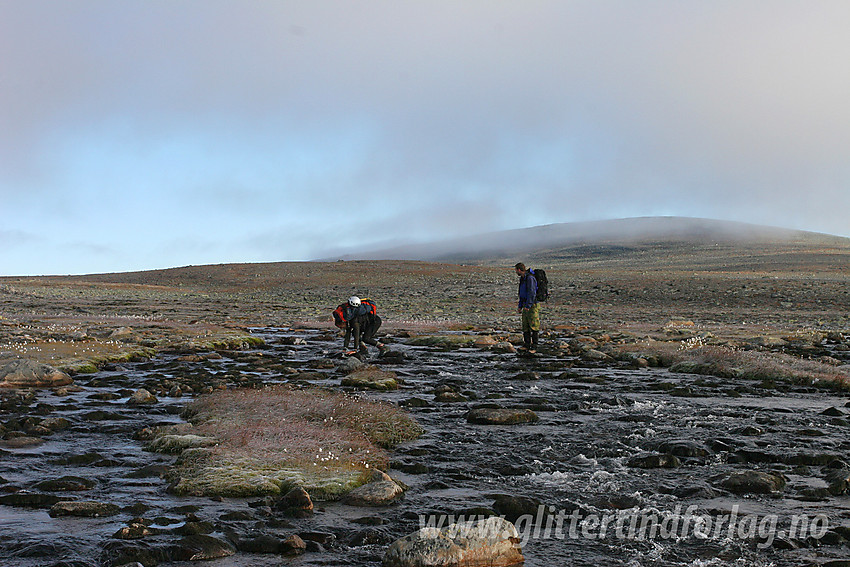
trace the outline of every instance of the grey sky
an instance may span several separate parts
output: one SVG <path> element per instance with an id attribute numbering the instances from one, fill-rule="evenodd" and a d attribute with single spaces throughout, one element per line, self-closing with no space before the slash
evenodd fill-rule
<path id="1" fill-rule="evenodd" d="M 713 217 L 850 235 L 850 104 L 850 3 L 763 1 L 664 2 L 552 1 L 495 2 L 69 1 L 0 1 L 0 195 L 4 224 L 0 229 L 0 274 L 113 271 L 205 263 L 309 259 L 319 251 L 374 243 L 430 239 L 549 223 L 649 215 Z"/>

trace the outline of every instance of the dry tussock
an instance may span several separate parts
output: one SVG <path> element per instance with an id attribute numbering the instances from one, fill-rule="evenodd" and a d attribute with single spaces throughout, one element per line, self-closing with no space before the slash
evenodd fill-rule
<path id="1" fill-rule="evenodd" d="M 654 343 L 640 347 L 643 352 L 653 355 L 660 359 L 663 365 L 675 370 L 725 377 L 746 378 L 756 380 L 781 380 L 799 384 L 822 385 L 839 389 L 850 389 L 850 374 L 845 370 L 814 360 L 809 360 L 782 353 L 752 350 L 742 350 L 725 346 L 709 345 L 690 346 L 686 343 L 671 342 L 673 343 Z"/>

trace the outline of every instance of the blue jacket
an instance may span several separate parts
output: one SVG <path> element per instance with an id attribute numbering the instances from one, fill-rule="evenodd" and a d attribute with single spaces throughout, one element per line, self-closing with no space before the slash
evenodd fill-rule
<path id="1" fill-rule="evenodd" d="M 520 277 L 518 296 L 519 299 L 518 304 L 519 309 L 531 307 L 536 303 L 536 296 L 538 284 L 536 278 L 532 274 L 531 270 L 527 270 L 524 275 Z"/>

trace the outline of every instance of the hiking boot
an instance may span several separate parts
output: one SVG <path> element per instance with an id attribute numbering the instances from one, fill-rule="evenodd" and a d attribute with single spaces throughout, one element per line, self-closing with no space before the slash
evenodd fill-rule
<path id="1" fill-rule="evenodd" d="M 389 348 L 383 343 L 379 343 L 376 345 L 379 351 L 379 354 L 383 355 L 384 354 L 388 352 L 389 352 Z"/>

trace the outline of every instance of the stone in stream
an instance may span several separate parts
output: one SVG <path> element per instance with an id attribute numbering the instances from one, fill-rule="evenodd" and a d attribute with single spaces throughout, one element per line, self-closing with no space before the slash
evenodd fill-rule
<path id="1" fill-rule="evenodd" d="M 0 496 L 0 504 L 13 507 L 34 508 L 42 509 L 51 507 L 62 499 L 52 494 L 33 493 L 27 492 L 17 492 Z"/>
<path id="2" fill-rule="evenodd" d="M 133 406 L 149 405 L 156 404 L 158 401 L 156 397 L 149 391 L 143 388 L 135 391 L 128 400 L 126 404 Z"/>
<path id="3" fill-rule="evenodd" d="M 489 408 L 477 408 L 469 411 L 466 415 L 466 418 L 469 423 L 483 425 L 507 425 L 538 422 L 539 418 L 535 412 L 529 409 Z"/>
<path id="4" fill-rule="evenodd" d="M 236 550 L 229 542 L 207 535 L 192 535 L 184 538 L 171 548 L 171 558 L 176 561 L 200 561 L 216 559 L 227 557 L 235 554 Z"/>
<path id="5" fill-rule="evenodd" d="M 371 507 L 384 506 L 391 504 L 403 496 L 405 490 L 400 486 L 387 475 L 380 471 L 375 471 L 371 481 L 352 490 L 343 499 L 343 503 L 354 506 L 367 506 Z"/>
<path id="6" fill-rule="evenodd" d="M 399 387 L 396 374 L 389 371 L 383 371 L 373 367 L 369 367 L 356 371 L 341 380 L 341 386 L 351 386 L 357 388 L 380 390 L 380 391 L 395 390 Z"/>
<path id="7" fill-rule="evenodd" d="M 627 462 L 627 466 L 635 468 L 651 469 L 654 468 L 677 468 L 681 466 L 681 461 L 674 455 L 663 453 L 661 454 L 649 454 L 639 455 L 632 458 Z"/>
<path id="8" fill-rule="evenodd" d="M 314 509 L 314 505 L 310 496 L 302 487 L 295 487 L 288 492 L 275 504 L 275 508 L 286 516 L 292 517 L 303 518 L 312 515 Z"/>
<path id="9" fill-rule="evenodd" d="M 530 516 L 535 519 L 542 505 L 543 506 L 542 502 L 534 498 L 508 495 L 496 495 L 492 508 L 496 514 L 502 516 L 511 522 L 515 522 L 522 516 Z"/>
<path id="10" fill-rule="evenodd" d="M 65 476 L 55 479 L 42 481 L 34 485 L 34 489 L 51 492 L 62 491 L 82 491 L 89 490 L 95 486 L 96 482 L 92 480 L 74 476 Z"/>
<path id="11" fill-rule="evenodd" d="M 25 359 L 10 360 L 0 362 L 0 387 L 17 388 L 33 388 L 66 386 L 74 382 L 69 375 L 48 365 Z"/>
<path id="12" fill-rule="evenodd" d="M 450 525 L 442 529 L 426 527 L 404 537 L 391 544 L 383 560 L 383 567 L 505 567 L 520 564 L 524 561 L 520 544 L 520 538 L 515 526 L 506 520 L 495 516 L 487 519 Z"/>
<path id="13" fill-rule="evenodd" d="M 7 448 L 23 448 L 36 446 L 45 442 L 45 440 L 39 437 L 27 436 L 20 436 L 7 439 L 0 442 L 0 446 Z"/>
<path id="14" fill-rule="evenodd" d="M 722 487 L 734 493 L 739 494 L 755 493 L 760 494 L 768 494 L 782 491 L 784 489 L 786 482 L 785 478 L 780 474 L 754 470 L 747 470 L 733 473 L 720 483 Z"/>
<path id="15" fill-rule="evenodd" d="M 112 504 L 93 501 L 60 501 L 52 506 L 48 514 L 52 517 L 70 516 L 89 517 L 101 517 L 116 515 L 120 510 L 119 506 Z"/>
<path id="16" fill-rule="evenodd" d="M 130 522 L 129 525 L 119 529 L 112 537 L 118 539 L 128 540 L 141 539 L 159 533 L 159 530 L 150 528 L 141 522 Z"/>

